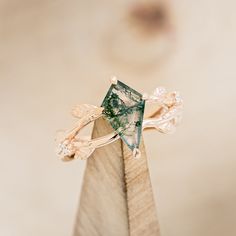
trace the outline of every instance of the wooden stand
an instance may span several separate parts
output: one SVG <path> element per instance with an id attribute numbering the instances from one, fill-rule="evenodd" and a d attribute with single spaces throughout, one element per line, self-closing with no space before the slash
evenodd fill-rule
<path id="1" fill-rule="evenodd" d="M 144 145 L 142 141 L 140 148 L 143 156 L 139 159 L 134 159 L 132 153 L 122 141 L 119 140 L 107 146 L 97 149 L 94 153 L 88 160 L 84 178 L 79 207 L 75 224 L 74 236 L 160 236 L 155 204 L 154 201 Z M 93 133 L 93 138 L 102 136 L 109 133 L 112 129 L 104 118 L 101 118 L 95 122 Z"/>

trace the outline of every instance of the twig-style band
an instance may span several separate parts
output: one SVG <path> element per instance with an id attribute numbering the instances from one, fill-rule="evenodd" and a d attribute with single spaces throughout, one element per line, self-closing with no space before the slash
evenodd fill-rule
<path id="1" fill-rule="evenodd" d="M 182 113 L 182 100 L 177 92 L 168 92 L 163 88 L 157 88 L 152 95 L 145 94 L 140 96 L 140 94 L 119 81 L 113 80 L 113 83 L 105 98 L 101 107 L 85 104 L 76 106 L 72 111 L 72 115 L 79 120 L 73 129 L 65 132 L 57 147 L 57 153 L 62 161 L 69 161 L 75 159 L 86 159 L 93 153 L 95 149 L 109 144 L 120 138 L 128 145 L 133 152 L 133 157 L 140 157 L 140 152 L 138 147 L 142 130 L 149 129 L 155 129 L 162 133 L 169 133 L 173 131 L 180 120 Z M 89 138 L 79 135 L 81 129 L 102 116 L 106 118 L 114 129 L 115 131 L 105 136 L 94 139 Z M 144 106 L 145 102 L 147 106 L 155 106 L 154 110 L 148 114 L 144 115 Z"/>

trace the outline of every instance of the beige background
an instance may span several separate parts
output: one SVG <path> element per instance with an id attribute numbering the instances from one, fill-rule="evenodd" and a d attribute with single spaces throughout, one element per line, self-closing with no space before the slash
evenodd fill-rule
<path id="1" fill-rule="evenodd" d="M 235 132 L 236 72 L 235 68 L 236 54 L 236 28 L 235 1 L 190 0 L 155 2 L 153 6 L 161 11 L 157 19 L 133 10 L 138 1 L 88 1 L 0 0 L 0 140 L 1 146 L 0 181 L 0 236 L 32 236 L 51 235 L 64 236 L 71 235 L 85 163 L 80 161 L 67 164 L 59 162 L 54 153 L 54 137 L 57 129 L 70 126 L 74 121 L 69 114 L 71 107 L 76 104 L 85 102 L 99 105 L 109 86 L 109 78 L 115 74 L 120 79 L 140 91 L 151 91 L 157 86 L 161 85 L 181 91 L 185 104 L 185 113 L 183 122 L 176 133 L 170 136 L 161 135 L 155 132 L 145 134 L 145 141 L 147 148 L 152 181 L 163 236 L 236 236 L 236 230 L 236 171 Z"/>

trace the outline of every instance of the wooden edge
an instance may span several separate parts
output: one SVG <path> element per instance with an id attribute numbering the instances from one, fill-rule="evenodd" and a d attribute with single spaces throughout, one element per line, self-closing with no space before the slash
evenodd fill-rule
<path id="1" fill-rule="evenodd" d="M 74 232 L 74 236 L 159 236 L 159 229 L 156 212 L 147 164 L 145 148 L 142 142 L 141 146 L 142 158 L 137 160 L 133 159 L 131 151 L 123 144 L 121 140 L 115 142 L 102 148 L 97 149 L 92 156 L 88 159 L 82 187 L 79 207 L 75 223 Z M 93 131 L 93 138 L 102 136 L 112 131 L 111 127 L 104 118 L 100 118 L 95 123 Z"/>

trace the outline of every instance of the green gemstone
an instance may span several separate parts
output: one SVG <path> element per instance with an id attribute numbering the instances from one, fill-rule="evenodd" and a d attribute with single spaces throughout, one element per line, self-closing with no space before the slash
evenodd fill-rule
<path id="1" fill-rule="evenodd" d="M 103 113 L 115 131 L 117 131 L 121 138 L 129 147 L 132 150 L 139 147 L 141 137 L 142 129 L 142 125 L 144 112 L 145 102 L 142 98 L 142 95 L 133 89 L 121 82 L 117 80 L 117 84 L 112 84 L 106 96 L 103 101 L 102 106 L 104 109 Z"/>

